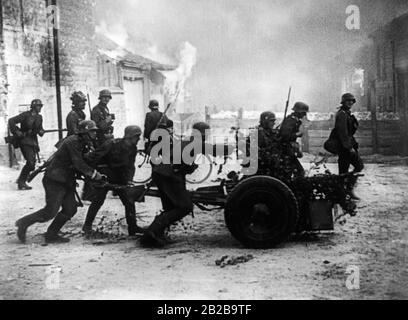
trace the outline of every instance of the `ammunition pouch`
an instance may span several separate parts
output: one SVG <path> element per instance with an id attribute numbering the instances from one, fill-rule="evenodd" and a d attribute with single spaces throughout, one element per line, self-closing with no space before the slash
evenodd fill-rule
<path id="1" fill-rule="evenodd" d="M 18 137 L 14 136 L 7 136 L 9 137 L 5 137 L 5 140 L 6 144 L 10 144 L 11 145 L 16 149 L 20 148 L 21 146 L 21 141 Z"/>

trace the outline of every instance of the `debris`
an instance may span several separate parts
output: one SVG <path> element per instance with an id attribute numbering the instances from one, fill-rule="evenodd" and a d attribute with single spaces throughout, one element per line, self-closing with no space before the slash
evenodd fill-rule
<path id="1" fill-rule="evenodd" d="M 14 231 L 10 230 L 6 232 L 8 233 L 6 234 L 9 236 L 14 235 L 17 233 Z"/>
<path id="2" fill-rule="evenodd" d="M 251 255 L 249 255 L 245 256 L 233 257 L 225 256 L 215 262 L 218 267 L 224 268 L 227 266 L 234 266 L 240 264 L 246 263 L 254 259 L 255 258 Z"/>
<path id="3" fill-rule="evenodd" d="M 331 263 L 331 262 L 327 260 L 326 259 L 323 263 L 327 265 Z"/>

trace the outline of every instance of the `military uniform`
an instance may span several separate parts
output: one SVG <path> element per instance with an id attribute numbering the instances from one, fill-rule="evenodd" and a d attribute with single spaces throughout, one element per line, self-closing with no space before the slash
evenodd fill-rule
<path id="1" fill-rule="evenodd" d="M 298 137 L 302 123 L 301 119 L 300 119 L 293 113 L 285 119 L 281 126 L 280 132 L 280 136 L 283 150 L 286 155 L 290 157 L 293 165 L 293 172 L 295 176 L 304 176 L 305 172 L 303 167 L 298 159 L 301 154 L 299 146 L 297 142 Z"/>
<path id="2" fill-rule="evenodd" d="M 182 219 L 192 212 L 194 207 L 191 196 L 186 187 L 186 175 L 193 173 L 198 167 L 194 162 L 190 163 L 186 163 L 184 157 L 181 164 L 161 164 L 153 167 L 153 172 L 152 177 L 153 181 L 160 191 L 162 205 L 164 212 L 157 217 L 141 239 L 142 245 L 149 246 L 163 246 L 167 243 L 164 237 L 164 230 L 174 223 Z M 203 144 L 201 153 L 205 155 L 209 150 L 214 156 L 220 148 L 216 145 L 209 145 Z M 180 150 L 183 155 L 185 149 L 189 146 L 193 139 L 184 141 L 174 141 L 182 146 L 174 149 L 175 150 Z M 223 150 L 224 154 L 231 154 L 234 149 L 227 146 L 223 146 Z M 192 160 L 195 155 L 192 150 L 190 155 Z M 173 151 L 171 158 L 171 163 L 173 160 Z"/>
<path id="3" fill-rule="evenodd" d="M 19 139 L 19 144 L 22 154 L 26 161 L 26 164 L 23 168 L 17 182 L 20 188 L 26 185 L 27 178 L 32 171 L 35 170 L 36 160 L 36 155 L 40 150 L 38 140 L 38 135 L 43 136 L 44 134 L 43 123 L 43 119 L 40 114 L 36 114 L 30 111 L 21 114 L 13 118 L 9 119 L 9 127 L 12 134 L 16 136 L 22 136 Z M 20 123 L 20 127 L 16 126 Z"/>
<path id="4" fill-rule="evenodd" d="M 340 142 L 339 159 L 339 173 L 344 174 L 349 172 L 350 164 L 354 167 L 354 172 L 360 172 L 364 169 L 364 165 L 362 160 L 358 152 L 359 146 L 354 136 L 358 129 L 359 125 L 358 120 L 353 116 L 348 108 L 341 107 L 336 116 L 336 120 L 335 129 L 337 137 Z"/>
<path id="5" fill-rule="evenodd" d="M 80 122 L 86 119 L 86 117 L 85 113 L 81 110 L 79 110 L 73 109 L 68 115 L 66 119 L 66 124 L 68 132 L 67 136 L 71 136 L 77 134 L 78 132 L 78 126 Z"/>
<path id="6" fill-rule="evenodd" d="M 277 143 L 278 139 L 278 135 L 279 131 L 275 130 L 266 129 L 262 127 L 258 127 L 258 146 L 261 150 L 262 149 L 268 148 Z"/>
<path id="7" fill-rule="evenodd" d="M 109 182 L 113 184 L 124 185 L 128 185 L 133 179 L 135 172 L 135 160 L 137 152 L 137 147 L 133 145 L 128 145 L 124 139 L 115 139 L 106 142 L 87 157 L 88 162 L 98 167 L 100 172 L 107 176 Z M 84 227 L 84 232 L 91 232 L 93 222 L 98 212 L 105 202 L 108 189 L 95 189 L 93 193 L 92 202 L 89 208 Z M 125 207 L 126 219 L 128 226 L 129 235 L 135 235 L 139 228 L 137 228 L 135 203 L 127 195 L 125 190 L 119 190 L 117 193 L 122 203 Z"/>
<path id="8" fill-rule="evenodd" d="M 112 135 L 114 130 L 113 126 L 113 121 L 109 121 L 107 118 L 110 116 L 110 112 L 108 107 L 103 105 L 100 102 L 92 111 L 91 116 L 91 120 L 93 120 L 96 124 L 99 130 L 98 133 L 97 141 L 99 146 L 103 144 L 107 140 L 106 136 L 108 135 Z"/>
<path id="9" fill-rule="evenodd" d="M 91 167 L 85 162 L 83 157 L 85 152 L 87 152 L 87 142 L 82 136 L 74 135 L 65 140 L 55 154 L 50 164 L 47 168 L 43 180 L 43 184 L 46 195 L 46 206 L 42 209 L 19 220 L 16 224 L 19 228 L 18 235 L 21 241 L 25 243 L 25 235 L 27 228 L 35 223 L 44 223 L 54 219 L 45 236 L 47 241 L 59 240 L 58 233 L 68 220 L 70 220 L 77 212 L 77 202 L 75 198 L 76 176 L 78 172 L 87 178 L 92 179 L 98 177 L 99 173 Z M 62 209 L 59 213 L 60 207 Z"/>
<path id="10" fill-rule="evenodd" d="M 149 141 L 150 141 L 150 139 L 151 135 L 158 126 L 160 120 L 163 118 L 162 122 L 167 124 L 168 120 L 167 116 L 163 117 L 163 113 L 158 110 L 154 110 L 148 113 L 147 113 L 145 121 L 144 138 Z"/>

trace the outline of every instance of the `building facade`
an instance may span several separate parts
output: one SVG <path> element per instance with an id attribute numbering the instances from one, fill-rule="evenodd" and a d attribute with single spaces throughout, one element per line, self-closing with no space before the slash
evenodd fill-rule
<path id="1" fill-rule="evenodd" d="M 118 46 L 95 32 L 95 11 L 96 1 L 92 0 L 0 0 L 1 15 L 0 78 L 0 165 L 8 165 L 10 161 L 10 151 L 3 138 L 7 135 L 7 123 L 9 118 L 29 109 L 30 102 L 35 98 L 40 98 L 44 102 L 43 115 L 45 129 L 58 129 L 58 111 L 56 94 L 55 57 L 54 47 L 55 27 L 57 27 L 59 49 L 61 92 L 61 111 L 63 128 L 65 128 L 65 119 L 71 108 L 70 95 L 75 91 L 80 90 L 90 95 L 91 108 L 97 104 L 98 92 L 103 89 L 110 89 L 114 95 L 109 110 L 117 116 L 115 127 L 117 137 L 122 136 L 125 125 L 136 124 L 142 127 L 149 100 L 154 98 L 165 104 L 164 77 L 159 70 L 172 70 L 172 68 L 138 56 Z M 58 139 L 58 134 L 52 133 L 39 140 L 42 153 L 46 156 L 54 151 L 54 146 Z M 85 111 L 89 117 L 89 108 Z"/>
<path id="2" fill-rule="evenodd" d="M 29 109 L 30 102 L 35 98 L 40 98 L 44 104 L 43 113 L 45 129 L 58 129 L 58 123 L 55 78 L 53 36 L 54 32 L 53 27 L 58 25 L 59 37 L 59 49 L 61 76 L 62 111 L 63 119 L 71 107 L 69 97 L 72 91 L 81 89 L 94 88 L 97 82 L 96 75 L 96 50 L 94 40 L 95 27 L 94 12 L 95 4 L 93 0 L 71 0 L 57 1 L 57 8 L 54 1 L 36 0 L 1 0 L 1 36 L 2 40 L 0 78 L 1 87 L 0 124 L 0 137 L 7 136 L 7 119 Z M 47 134 L 40 142 L 43 151 L 51 151 L 58 138 L 58 134 Z M 0 160 L 2 164 L 6 163 L 9 155 L 3 139 L 0 140 Z"/>

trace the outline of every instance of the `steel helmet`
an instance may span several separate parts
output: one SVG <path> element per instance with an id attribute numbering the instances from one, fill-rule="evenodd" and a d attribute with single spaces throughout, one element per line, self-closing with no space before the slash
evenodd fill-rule
<path id="1" fill-rule="evenodd" d="M 108 98 L 112 99 L 112 94 L 110 90 L 105 89 L 105 90 L 100 91 L 99 95 L 99 99 L 103 98 L 104 97 L 110 97 Z"/>
<path id="2" fill-rule="evenodd" d="M 195 123 L 193 126 L 193 130 L 196 130 L 200 132 L 203 137 L 204 137 L 207 130 L 210 130 L 210 126 L 207 123 L 203 122 L 198 122 L 200 123 Z"/>
<path id="3" fill-rule="evenodd" d="M 128 138 L 132 138 L 137 136 L 141 136 L 142 132 L 141 128 L 138 126 L 129 126 L 125 128 L 124 138 L 126 139 Z"/>
<path id="4" fill-rule="evenodd" d="M 308 105 L 302 102 L 298 102 L 294 104 L 293 111 L 298 112 L 307 112 L 305 113 L 309 112 L 310 109 Z"/>
<path id="5" fill-rule="evenodd" d="M 85 102 L 87 101 L 87 97 L 85 95 L 82 91 L 78 91 L 73 93 L 70 99 L 75 104 L 81 102 Z"/>
<path id="6" fill-rule="evenodd" d="M 80 134 L 84 134 L 88 133 L 92 131 L 96 131 L 98 130 L 97 126 L 95 122 L 91 120 L 84 120 L 80 122 L 78 126 L 78 133 Z"/>
<path id="7" fill-rule="evenodd" d="M 39 106 L 43 107 L 43 104 L 41 100 L 39 99 L 34 99 L 31 103 L 31 108 L 33 108 L 37 106 Z"/>
<path id="8" fill-rule="evenodd" d="M 343 95 L 342 98 L 341 104 L 343 104 L 348 101 L 353 101 L 353 103 L 356 103 L 357 101 L 354 95 L 350 93 L 347 93 Z"/>
<path id="9" fill-rule="evenodd" d="M 156 100 L 151 100 L 149 104 L 149 109 L 156 110 L 154 109 L 159 109 L 159 102 Z"/>
<path id="10" fill-rule="evenodd" d="M 272 112 L 266 111 L 268 112 L 263 112 L 260 117 L 260 122 L 263 123 L 270 121 L 276 121 L 276 115 Z"/>

